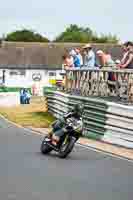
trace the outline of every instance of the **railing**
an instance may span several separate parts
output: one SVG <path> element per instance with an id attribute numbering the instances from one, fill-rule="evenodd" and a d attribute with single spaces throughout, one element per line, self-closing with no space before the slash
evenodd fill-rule
<path id="1" fill-rule="evenodd" d="M 66 70 L 66 74 L 65 87 L 66 92 L 74 94 L 78 94 L 82 96 L 94 96 L 115 97 L 119 97 L 120 99 L 124 99 L 128 101 L 129 102 L 133 102 L 133 70 L 123 69 L 115 69 L 105 68 L 103 69 L 80 69 L 78 70 L 74 69 L 70 70 Z"/>

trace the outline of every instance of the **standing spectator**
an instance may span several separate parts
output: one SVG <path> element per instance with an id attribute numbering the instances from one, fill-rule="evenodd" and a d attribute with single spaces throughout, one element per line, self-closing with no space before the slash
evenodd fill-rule
<path id="1" fill-rule="evenodd" d="M 80 62 L 80 58 L 79 57 L 74 49 L 73 48 L 70 52 L 70 56 L 74 57 L 73 58 L 74 66 L 75 68 L 79 67 L 78 68 L 81 66 Z"/>
<path id="2" fill-rule="evenodd" d="M 20 89 L 20 104 L 24 104 L 24 90 L 22 89 Z"/>
<path id="3" fill-rule="evenodd" d="M 74 59 L 72 55 L 72 53 L 68 53 L 68 52 L 62 57 L 63 59 L 63 69 L 66 70 L 72 69 L 74 66 Z M 68 72 L 68 74 L 67 78 L 65 74 L 63 77 L 63 89 L 66 84 L 66 79 L 67 81 L 68 92 L 69 91 L 70 91 L 72 87 L 73 74 L 72 71 Z"/>
<path id="4" fill-rule="evenodd" d="M 122 64 L 124 64 L 128 53 L 127 45 L 128 43 L 127 42 L 123 44 L 122 48 L 123 52 L 123 56 L 120 62 Z"/>
<path id="5" fill-rule="evenodd" d="M 24 93 L 24 98 L 25 104 L 30 104 L 30 100 L 31 96 L 28 90 L 25 90 Z"/>
<path id="6" fill-rule="evenodd" d="M 65 69 L 69 69 L 73 67 L 74 66 L 74 62 L 73 55 L 72 57 L 69 53 L 65 53 L 67 54 L 64 54 L 62 58 L 63 58 L 63 68 Z"/>
<path id="7" fill-rule="evenodd" d="M 133 69 L 133 43 L 132 42 L 128 42 L 126 43 L 127 49 L 127 51 L 124 58 L 121 63 L 118 67 L 122 68 Z"/>
<path id="8" fill-rule="evenodd" d="M 70 53 L 71 56 L 73 56 L 74 62 L 74 67 L 75 69 L 79 69 L 81 66 L 80 59 L 75 50 L 73 48 Z M 77 79 L 77 75 L 76 77 L 77 72 L 76 75 L 74 72 L 70 72 L 71 86 L 72 91 L 75 91 L 76 87 Z"/>
<path id="9" fill-rule="evenodd" d="M 92 46 L 90 44 L 86 44 L 83 48 L 84 60 L 84 65 L 87 67 L 91 68 L 95 67 L 96 59 L 95 58 L 95 54 L 93 50 L 92 51 Z"/>
<path id="10" fill-rule="evenodd" d="M 82 56 L 80 52 L 80 48 L 75 48 L 75 53 L 76 51 L 77 57 L 78 57 L 80 62 L 80 66 L 84 65 L 83 64 L 83 60 Z"/>

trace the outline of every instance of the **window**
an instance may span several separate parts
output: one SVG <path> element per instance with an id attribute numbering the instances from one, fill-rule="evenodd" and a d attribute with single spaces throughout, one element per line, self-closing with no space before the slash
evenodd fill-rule
<path id="1" fill-rule="evenodd" d="M 26 74 L 26 70 L 11 70 L 9 74 L 11 75 L 9 76 L 14 76 L 18 75 L 21 76 L 25 76 Z"/>
<path id="2" fill-rule="evenodd" d="M 56 76 L 56 72 L 49 72 L 49 77 Z"/>

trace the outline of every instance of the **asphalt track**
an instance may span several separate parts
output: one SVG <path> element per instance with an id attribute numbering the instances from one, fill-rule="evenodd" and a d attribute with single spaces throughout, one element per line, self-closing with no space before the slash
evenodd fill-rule
<path id="1" fill-rule="evenodd" d="M 85 149 L 84 147 L 76 146 L 71 155 L 66 160 L 59 159 L 54 151 L 51 155 L 45 156 L 40 153 L 41 137 L 23 129 L 18 128 L 2 119 L 0 119 L 0 200 L 39 200 L 111 200 L 133 200 L 133 163 L 128 161 L 90 150 Z"/>

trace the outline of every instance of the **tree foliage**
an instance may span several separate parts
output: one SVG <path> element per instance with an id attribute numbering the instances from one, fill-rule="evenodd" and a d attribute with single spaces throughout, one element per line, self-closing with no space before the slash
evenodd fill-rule
<path id="1" fill-rule="evenodd" d="M 101 34 L 100 36 L 96 35 L 98 34 L 94 32 L 89 28 L 88 27 L 86 28 L 80 27 L 75 24 L 71 24 L 70 26 L 66 28 L 66 30 L 59 35 L 55 40 L 55 42 L 66 42 L 83 43 L 91 42 L 98 43 L 116 43 L 114 44 L 118 43 L 119 40 L 118 39 L 115 35 L 108 34 L 108 35 Z"/>
<path id="2" fill-rule="evenodd" d="M 89 27 L 81 27 L 75 24 L 72 24 L 68 27 L 67 27 L 65 31 L 58 35 L 54 41 L 55 42 L 62 42 L 81 43 L 85 43 L 89 42 L 96 43 L 112 43 L 117 44 L 119 40 L 117 37 L 117 36 L 109 34 L 105 35 L 106 34 L 101 34 L 99 37 L 96 32 L 92 31 Z M 49 39 L 43 36 L 42 35 L 31 30 L 25 29 L 21 30 L 18 30 L 10 33 L 5 36 L 7 37 L 4 37 L 4 40 L 8 41 L 33 42 L 49 42 Z"/>
<path id="3" fill-rule="evenodd" d="M 45 37 L 44 37 L 38 33 L 36 33 L 33 31 L 25 29 L 21 30 L 18 30 L 14 32 L 12 32 L 8 34 L 7 35 L 5 39 L 7 41 L 13 41 L 28 42 L 49 42 L 49 40 Z"/>

